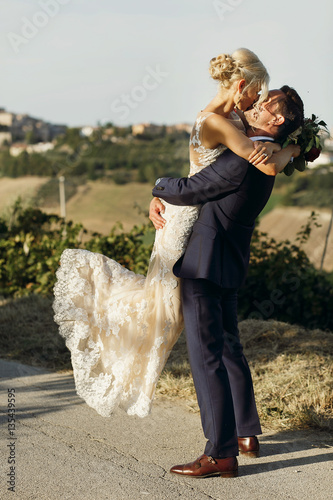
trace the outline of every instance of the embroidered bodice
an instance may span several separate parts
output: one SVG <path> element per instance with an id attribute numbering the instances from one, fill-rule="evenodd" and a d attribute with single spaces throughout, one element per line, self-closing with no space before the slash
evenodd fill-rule
<path id="1" fill-rule="evenodd" d="M 190 175 L 193 175 L 208 166 L 216 160 L 227 148 L 222 144 L 213 149 L 207 148 L 203 145 L 203 130 L 207 119 L 215 113 L 200 111 L 198 114 L 191 133 L 189 146 L 190 156 Z M 245 131 L 244 124 L 235 111 L 230 114 L 229 120 L 238 128 L 243 131 Z"/>

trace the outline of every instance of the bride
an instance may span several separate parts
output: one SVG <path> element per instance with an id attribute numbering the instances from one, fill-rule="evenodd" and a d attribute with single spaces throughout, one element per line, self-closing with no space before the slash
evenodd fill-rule
<path id="1" fill-rule="evenodd" d="M 53 305 L 56 321 L 70 351 L 77 393 L 102 416 L 109 416 L 118 405 L 131 415 L 147 416 L 150 411 L 158 379 L 170 352 L 183 328 L 179 282 L 172 272 L 173 265 L 184 252 L 193 225 L 198 216 L 200 207 L 182 207 L 170 205 L 164 202 L 165 210 L 163 217 L 167 222 L 164 228 L 157 231 L 147 276 L 137 275 L 106 256 L 80 249 L 68 249 L 63 252 L 54 290 L 55 299 Z M 257 147 L 245 136 L 243 121 L 237 113 L 245 110 L 258 100 L 262 102 L 267 96 L 269 79 L 266 69 L 254 53 L 246 49 L 239 49 L 231 55 L 222 54 L 210 61 L 210 75 L 219 82 L 219 90 L 216 96 L 197 117 L 190 138 L 190 176 L 210 164 L 228 148 L 257 166 L 260 170 L 272 175 L 273 158 L 268 166 L 265 161 L 281 148 L 275 144 L 258 143 Z"/>

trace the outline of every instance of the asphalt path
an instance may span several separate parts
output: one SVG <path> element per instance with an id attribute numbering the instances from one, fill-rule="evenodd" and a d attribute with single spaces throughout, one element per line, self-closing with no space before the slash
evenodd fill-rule
<path id="1" fill-rule="evenodd" d="M 191 461 L 202 454 L 205 442 L 201 428 L 199 414 L 191 412 L 184 403 L 177 403 L 166 400 L 156 400 L 151 415 L 143 419 L 128 416 L 121 410 L 117 410 L 111 418 L 102 418 L 76 395 L 71 373 L 58 373 L 0 360 L 1 418 L 0 453 L 0 498 L 26 500 L 135 500 L 139 499 L 166 500 L 184 499 L 189 500 L 269 500 L 303 499 L 301 500 L 333 500 L 333 436 L 323 432 L 288 431 L 276 433 L 267 431 L 260 437 L 262 457 L 255 459 L 239 456 L 239 477 L 195 479 L 179 477 L 168 472 L 172 465 Z"/>

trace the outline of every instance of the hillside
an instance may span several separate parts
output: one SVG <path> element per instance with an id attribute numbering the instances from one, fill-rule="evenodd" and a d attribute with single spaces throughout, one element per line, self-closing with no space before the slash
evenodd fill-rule
<path id="1" fill-rule="evenodd" d="M 288 239 L 292 242 L 296 241 L 296 236 L 302 225 L 306 224 L 313 209 L 319 215 L 317 221 L 322 227 L 313 227 L 309 240 L 304 245 L 304 250 L 315 267 L 319 269 L 322 257 L 327 233 L 331 215 L 331 211 L 327 209 L 289 207 L 288 207 L 276 207 L 260 219 L 259 229 L 279 241 Z M 333 228 L 329 237 L 323 269 L 329 272 L 333 271 Z"/>
<path id="2" fill-rule="evenodd" d="M 0 213 L 2 213 L 12 205 L 19 196 L 25 203 L 29 203 L 36 194 L 39 188 L 49 180 L 45 177 L 31 176 L 25 176 L 17 178 L 12 178 L 6 177 L 0 178 Z"/>
<path id="3" fill-rule="evenodd" d="M 135 182 L 122 185 L 118 185 L 109 180 L 89 181 L 85 184 L 78 186 L 76 192 L 68 201 L 66 205 L 67 219 L 82 223 L 89 230 L 99 232 L 106 235 L 117 222 L 121 222 L 125 231 L 129 230 L 135 225 L 139 225 L 147 221 L 145 214 L 149 208 L 149 204 L 152 197 L 151 192 L 153 186 L 149 183 L 141 183 Z M 0 214 L 6 213 L 18 197 L 21 197 L 24 205 L 32 202 L 40 187 L 44 185 L 49 181 L 48 177 L 27 176 L 16 178 L 0 178 Z M 60 208 L 59 203 L 42 202 L 38 204 L 41 209 L 48 213 L 54 213 L 60 216 Z M 57 190 L 57 181 L 55 180 Z"/>
<path id="4" fill-rule="evenodd" d="M 135 225 L 140 225 L 148 220 L 143 212 L 148 212 L 150 200 L 152 199 L 152 185 L 145 183 L 137 183 L 135 182 L 122 185 L 117 185 L 110 181 L 88 181 L 85 185 L 79 186 L 76 194 L 69 199 L 66 207 L 67 219 L 82 223 L 87 229 L 107 235 L 114 224 L 121 222 L 125 231 L 129 230 Z M 49 213 L 55 213 L 60 215 L 59 205 L 48 207 L 46 211 Z"/>

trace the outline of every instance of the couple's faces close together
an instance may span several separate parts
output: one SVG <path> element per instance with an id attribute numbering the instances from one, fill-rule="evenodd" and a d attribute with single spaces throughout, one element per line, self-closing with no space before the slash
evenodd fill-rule
<path id="1" fill-rule="evenodd" d="M 248 108 L 244 112 L 247 120 L 250 125 L 263 130 L 271 129 L 271 132 L 274 132 L 274 129 L 281 125 L 284 121 L 284 117 L 279 113 L 279 105 L 280 101 L 284 99 L 285 95 L 281 90 L 270 90 L 267 99 L 259 105 L 254 105 L 256 101 L 255 99 Z"/>
<path id="2" fill-rule="evenodd" d="M 258 85 L 246 87 L 246 83 L 244 79 L 236 82 L 235 86 L 237 90 L 235 97 L 235 104 L 238 109 L 244 112 L 258 100 L 260 91 L 260 87 Z"/>

